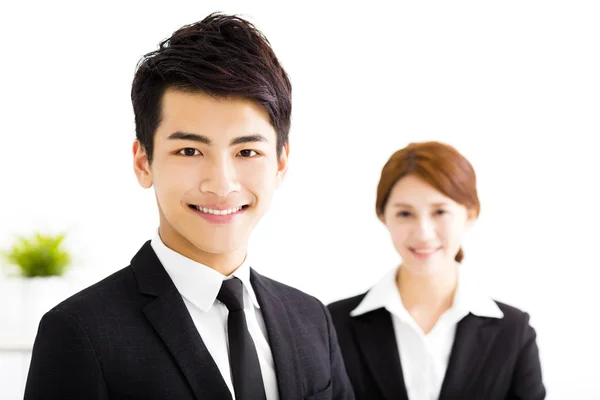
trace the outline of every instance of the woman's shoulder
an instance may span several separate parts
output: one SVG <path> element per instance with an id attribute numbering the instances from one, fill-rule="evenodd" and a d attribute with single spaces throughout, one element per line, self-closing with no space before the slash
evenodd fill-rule
<path id="1" fill-rule="evenodd" d="M 337 319 L 345 317 L 350 318 L 350 312 L 358 306 L 364 298 L 368 292 L 366 292 L 350 297 L 335 301 L 327 305 L 328 308 L 334 319 Z"/>
<path id="2" fill-rule="evenodd" d="M 514 327 L 518 329 L 525 329 L 529 328 L 530 315 L 527 311 L 497 300 L 493 299 L 504 315 L 500 320 L 502 324 Z"/>

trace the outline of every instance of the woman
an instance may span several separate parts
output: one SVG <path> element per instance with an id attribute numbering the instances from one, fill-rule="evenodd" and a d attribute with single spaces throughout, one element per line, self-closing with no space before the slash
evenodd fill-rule
<path id="1" fill-rule="evenodd" d="M 389 231 L 394 245 L 402 260 L 401 265 L 392 270 L 367 292 L 329 305 L 347 370 L 358 400 L 399 399 L 419 400 L 448 399 L 480 400 L 521 399 L 536 400 L 545 398 L 546 392 L 542 377 L 535 331 L 529 324 L 529 314 L 491 299 L 479 290 L 476 282 L 471 281 L 460 267 L 464 255 L 459 243 L 463 234 L 479 215 L 480 207 L 476 187 L 476 176 L 471 164 L 452 147 L 438 142 L 412 143 L 392 155 L 383 169 L 377 191 L 376 214 Z"/>

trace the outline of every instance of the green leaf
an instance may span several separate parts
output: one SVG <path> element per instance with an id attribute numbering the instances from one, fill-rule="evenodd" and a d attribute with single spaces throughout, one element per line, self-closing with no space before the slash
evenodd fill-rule
<path id="1" fill-rule="evenodd" d="M 8 252 L 1 253 L 9 264 L 17 266 L 19 268 L 21 276 L 30 278 L 35 277 L 40 277 L 59 276 L 63 275 L 71 264 L 71 255 L 61 247 L 66 236 L 64 234 L 54 235 L 46 235 L 37 233 L 31 237 L 17 237 L 13 246 Z"/>

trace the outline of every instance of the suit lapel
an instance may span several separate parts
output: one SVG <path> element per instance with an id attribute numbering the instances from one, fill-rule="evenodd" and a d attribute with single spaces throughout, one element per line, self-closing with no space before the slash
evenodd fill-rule
<path id="1" fill-rule="evenodd" d="M 490 320 L 469 314 L 458 323 L 454 343 L 451 352 L 450 358 L 440 393 L 439 400 L 454 399 L 466 394 L 472 384 L 476 382 L 489 352 L 492 347 L 497 334 L 497 329 L 494 329 L 494 325 Z"/>
<path id="2" fill-rule="evenodd" d="M 385 398 L 389 400 L 409 400 L 406 390 L 393 326 L 391 316 L 385 309 L 381 308 L 351 319 L 358 343 L 367 365 Z"/>
<path id="3" fill-rule="evenodd" d="M 288 313 L 284 299 L 278 297 L 269 281 L 251 269 L 251 282 L 261 308 L 261 313 L 265 322 L 270 347 L 273 355 L 280 398 L 288 400 L 302 399 L 303 388 L 302 384 L 297 351 L 294 340 L 294 335 L 288 317 Z"/>
<path id="4" fill-rule="evenodd" d="M 231 400 L 232 396 L 217 366 L 201 338 L 184 303 L 182 298 L 150 246 L 150 242 L 146 242 L 132 261 L 131 265 L 137 280 L 140 292 L 157 298 L 151 302 L 142 311 L 173 356 L 177 364 L 190 385 L 197 399 L 206 399 Z"/>

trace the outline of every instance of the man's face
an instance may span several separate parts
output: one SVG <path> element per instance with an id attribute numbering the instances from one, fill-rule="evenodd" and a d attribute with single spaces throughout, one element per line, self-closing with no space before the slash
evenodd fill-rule
<path id="1" fill-rule="evenodd" d="M 134 143 L 134 159 L 136 175 L 141 186 L 147 188 L 154 186 L 160 217 L 160 236 L 167 246 L 180 253 L 199 262 L 205 262 L 217 256 L 240 252 L 245 253 L 250 234 L 270 205 L 274 191 L 281 183 L 287 168 L 288 146 L 283 149 L 281 156 L 277 158 L 277 137 L 266 110 L 253 101 L 237 98 L 215 98 L 203 93 L 187 93 L 170 89 L 165 92 L 162 102 L 162 119 L 156 131 L 154 141 L 154 150 L 151 166 L 144 150 L 138 142 Z"/>

